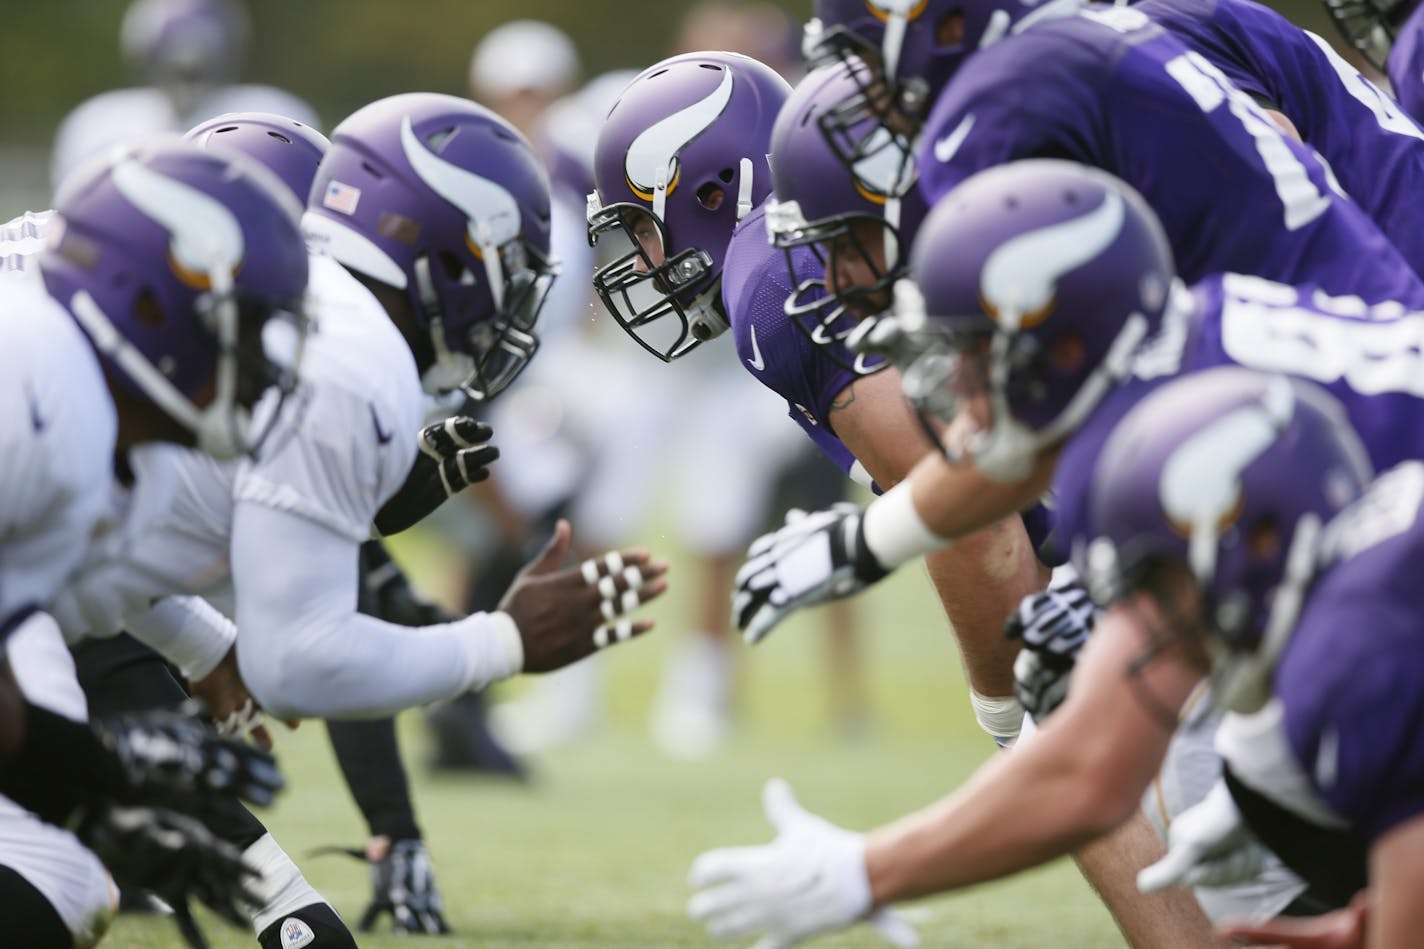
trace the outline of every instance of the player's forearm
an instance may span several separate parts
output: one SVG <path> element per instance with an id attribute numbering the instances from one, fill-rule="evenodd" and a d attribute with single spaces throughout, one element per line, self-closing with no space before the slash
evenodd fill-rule
<path id="1" fill-rule="evenodd" d="M 476 614 L 453 622 L 425 627 L 398 626 L 353 611 L 316 618 L 309 613 L 293 615 L 285 624 L 251 622 L 240 608 L 239 665 L 245 684 L 265 709 L 279 718 L 376 718 L 480 688 L 521 671 L 523 656 L 518 632 L 505 614 Z"/>
<path id="2" fill-rule="evenodd" d="M 198 597 L 170 597 L 141 612 L 126 617 L 126 627 L 133 636 L 153 649 L 174 665 L 191 681 L 201 680 L 213 670 L 233 646 L 237 635 L 235 624 L 206 601 Z"/>
<path id="3" fill-rule="evenodd" d="M 1424 946 L 1424 902 L 1420 901 L 1419 894 L 1424 885 L 1424 816 L 1417 816 L 1390 830 L 1372 845 L 1370 855 L 1370 900 L 1365 930 L 1369 949 L 1417 949 Z"/>
<path id="4" fill-rule="evenodd" d="M 1051 457 L 1040 458 L 1031 474 L 1022 481 L 1014 483 L 998 482 L 987 478 L 970 465 L 951 465 L 942 455 L 934 454 L 925 457 L 917 464 L 907 480 L 910 486 L 916 514 L 929 530 L 948 541 L 953 541 L 988 527 L 1032 505 L 1050 486 L 1054 461 Z"/>
<path id="5" fill-rule="evenodd" d="M 997 523 L 925 558 L 926 568 L 958 642 L 971 688 L 985 696 L 1011 696 L 1013 683 L 1012 665 L 1018 646 L 1003 634 L 1004 619 L 1016 609 L 1021 598 L 1043 587 L 1038 564 L 1021 523 L 1016 517 Z"/>
<path id="6" fill-rule="evenodd" d="M 1109 800 L 1099 796 L 1092 754 L 1080 754 L 1071 742 L 1042 740 L 1050 736 L 1037 736 L 1024 747 L 996 756 L 965 785 L 940 802 L 867 835 L 866 862 L 874 903 L 883 904 L 964 887 L 1015 873 L 1068 854 L 1111 829 L 1130 814 L 1136 801 L 1124 794 Z"/>

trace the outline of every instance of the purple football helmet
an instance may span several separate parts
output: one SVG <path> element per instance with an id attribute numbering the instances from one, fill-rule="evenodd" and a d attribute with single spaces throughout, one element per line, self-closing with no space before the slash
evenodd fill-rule
<path id="1" fill-rule="evenodd" d="M 1075 551 L 1080 573 L 1103 602 L 1155 584 L 1165 563 L 1185 565 L 1198 583 L 1212 664 L 1215 702 L 1236 711 L 1251 712 L 1266 699 L 1270 671 L 1296 621 L 1306 591 L 1320 563 L 1325 524 L 1362 494 L 1372 475 L 1367 453 L 1338 402 L 1316 384 L 1234 367 L 1220 367 L 1176 378 L 1150 393 L 1124 417 L 1106 443 L 1096 463 L 1085 540 Z"/>
<path id="2" fill-rule="evenodd" d="M 806 24 L 802 50 L 808 69 L 857 58 L 869 68 L 850 72 L 853 82 L 840 102 L 831 105 L 821 123 L 836 154 L 853 174 L 895 137 L 913 140 L 935 99 L 967 57 L 1044 16 L 1079 8 L 1081 0 L 815 0 L 813 18 Z M 873 178 L 863 183 L 872 190 L 877 186 Z"/>
<path id="3" fill-rule="evenodd" d="M 905 393 L 952 461 L 969 461 L 992 478 L 1015 482 L 1028 472 L 1039 452 L 1060 442 L 1078 427 L 1113 385 L 1129 374 L 1132 355 L 1162 326 L 1175 278 L 1170 248 L 1156 215 L 1129 185 L 1097 169 L 1057 159 L 1034 159 L 1007 164 L 973 175 L 938 203 L 925 219 L 910 254 L 909 279 L 896 285 L 895 316 L 875 330 L 900 366 Z"/>
<path id="4" fill-rule="evenodd" d="M 848 130 L 859 135 L 866 124 L 882 131 L 883 143 L 861 159 L 855 176 L 848 174 L 834 148 L 825 123 L 858 83 L 854 75 L 867 69 L 857 58 L 817 68 L 797 86 L 778 116 L 772 133 L 770 158 L 775 197 L 767 209 L 767 228 L 773 244 L 785 252 L 794 290 L 786 302 L 786 313 L 834 362 L 863 375 L 887 365 L 880 357 L 847 351 L 844 341 L 861 320 L 888 307 L 893 282 L 904 273 L 906 251 L 925 214 L 923 198 L 913 186 L 915 174 L 911 142 L 888 132 L 867 116 Z M 863 272 L 874 281 L 862 284 L 831 281 L 839 254 L 849 254 L 864 262 Z M 807 277 L 797 263 L 805 257 L 794 252 L 799 247 L 809 247 L 820 262 L 821 275 Z"/>
<path id="5" fill-rule="evenodd" d="M 1420 0 L 1324 0 L 1325 8 L 1343 38 L 1382 73 L 1386 72 L 1389 55 L 1399 31 Z"/>
<path id="6" fill-rule="evenodd" d="M 538 349 L 535 324 L 557 270 L 550 259 L 550 185 L 528 142 L 510 124 L 489 110 L 465 99 L 431 93 L 408 93 L 382 99 L 360 109 L 337 126 L 312 188 L 303 227 L 312 243 L 363 276 L 407 293 L 421 331 L 408 338 L 428 392 L 462 389 L 475 401 L 490 399 L 509 385 Z"/>
<path id="7" fill-rule="evenodd" d="M 232 0 L 135 0 L 126 11 L 121 29 L 121 44 L 125 58 L 134 70 L 146 76 L 151 82 L 172 83 L 215 84 L 230 81 L 236 77 L 244 54 L 250 26 L 245 8 Z"/>
<path id="8" fill-rule="evenodd" d="M 595 272 L 594 286 L 610 313 L 643 347 L 665 361 L 672 361 L 726 330 L 728 324 L 720 296 L 721 274 L 726 251 L 737 223 L 771 192 L 771 177 L 766 159 L 773 121 L 791 89 L 772 69 L 748 57 L 728 52 L 698 52 L 671 57 L 640 73 L 623 91 L 609 113 L 598 136 L 594 164 L 595 192 L 589 196 L 588 225 L 590 243 L 613 238 L 613 259 Z"/>
<path id="9" fill-rule="evenodd" d="M 241 112 L 221 115 L 204 122 L 188 131 L 183 138 L 204 148 L 214 147 L 234 149 L 256 159 L 275 174 L 287 187 L 301 204 L 305 204 L 319 164 L 330 144 L 324 135 L 301 122 L 277 114 L 261 112 Z"/>
<path id="10" fill-rule="evenodd" d="M 56 220 L 38 266 L 51 295 L 66 306 L 89 337 L 111 377 L 118 385 L 152 403 L 196 434 L 198 447 L 221 458 L 255 450 L 258 440 L 251 431 L 247 411 L 269 385 L 279 385 L 284 394 L 292 389 L 294 366 L 276 367 L 263 353 L 263 331 L 269 319 L 282 313 L 304 329 L 302 302 L 308 275 L 308 257 L 300 231 L 300 205 L 271 172 L 244 155 L 200 149 L 188 143 L 166 138 L 140 147 L 113 151 L 84 165 L 62 184 L 55 202 Z M 194 400 L 212 396 L 202 407 Z"/>

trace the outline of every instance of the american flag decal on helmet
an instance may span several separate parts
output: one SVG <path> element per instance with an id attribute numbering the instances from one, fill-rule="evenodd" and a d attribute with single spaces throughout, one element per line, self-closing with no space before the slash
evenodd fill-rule
<path id="1" fill-rule="evenodd" d="M 326 208 L 347 215 L 354 215 L 361 195 L 360 189 L 332 179 L 328 184 L 322 199 L 322 205 Z"/>

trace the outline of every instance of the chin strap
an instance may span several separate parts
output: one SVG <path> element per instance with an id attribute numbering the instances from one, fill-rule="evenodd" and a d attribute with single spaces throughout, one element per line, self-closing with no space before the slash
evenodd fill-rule
<path id="1" fill-rule="evenodd" d="M 736 209 L 736 221 L 739 222 L 753 209 L 752 198 L 754 171 L 753 162 L 747 157 L 741 157 L 740 163 L 739 188 Z"/>
<path id="2" fill-rule="evenodd" d="M 217 335 L 223 346 L 218 355 L 217 394 L 207 408 L 200 408 L 177 388 L 139 349 L 120 332 L 87 291 L 79 290 L 70 299 L 69 308 L 100 354 L 112 360 L 156 406 L 195 435 L 199 449 L 219 459 L 232 458 L 248 452 L 249 413 L 235 402 L 236 305 L 230 300 L 219 304 Z"/>
<path id="3" fill-rule="evenodd" d="M 422 389 L 431 394 L 453 391 L 468 381 L 475 371 L 474 361 L 468 355 L 454 352 L 448 347 L 439 308 L 438 298 L 431 275 L 429 257 L 423 255 L 415 260 L 413 269 L 422 311 L 427 324 L 435 361 L 422 375 Z"/>

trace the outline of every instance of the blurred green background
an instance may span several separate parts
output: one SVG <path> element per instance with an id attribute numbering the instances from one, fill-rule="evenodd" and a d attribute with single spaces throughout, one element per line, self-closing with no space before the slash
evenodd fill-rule
<path id="1" fill-rule="evenodd" d="M 328 127 L 364 103 L 391 93 L 421 90 L 466 94 L 465 78 L 472 49 L 484 32 L 506 20 L 523 17 L 544 19 L 563 28 L 576 42 L 587 78 L 609 69 L 646 66 L 666 54 L 680 20 L 693 3 L 655 0 L 404 0 L 248 0 L 254 37 L 244 79 L 282 86 L 313 103 Z M 58 121 L 74 106 L 98 92 L 137 81 L 126 72 L 117 41 L 125 4 L 119 0 L 0 0 L 0 187 L 0 219 L 49 202 L 42 162 Z M 1321 5 L 1313 0 L 1288 0 L 1273 4 L 1297 22 L 1334 39 Z M 776 3 L 799 21 L 810 14 L 811 0 L 780 0 Z"/>

